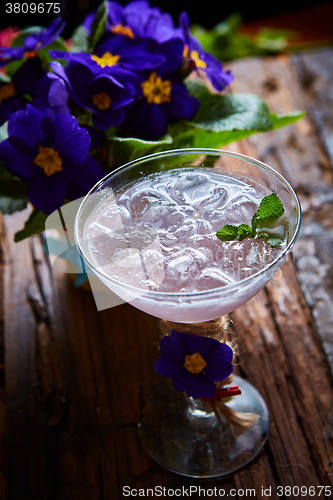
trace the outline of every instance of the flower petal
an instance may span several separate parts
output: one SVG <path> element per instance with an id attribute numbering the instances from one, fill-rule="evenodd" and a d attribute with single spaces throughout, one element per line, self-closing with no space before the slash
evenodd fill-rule
<path id="1" fill-rule="evenodd" d="M 80 165 L 67 165 L 64 174 L 67 180 L 68 184 L 67 194 L 69 198 L 73 200 L 85 195 L 101 178 L 105 176 L 105 172 L 96 161 L 88 155 L 85 162 Z"/>
<path id="2" fill-rule="evenodd" d="M 186 354 L 182 333 L 173 330 L 170 335 L 163 336 L 160 342 L 160 348 L 163 355 L 171 355 L 176 357 L 183 362 Z"/>
<path id="3" fill-rule="evenodd" d="M 0 157 L 5 163 L 8 170 L 15 175 L 16 175 L 24 180 L 28 180 L 36 175 L 36 166 L 34 165 L 32 157 L 19 150 L 13 145 L 11 139 L 4 140 L 0 144 Z"/>
<path id="4" fill-rule="evenodd" d="M 28 104 L 25 110 L 21 110 L 16 112 L 10 119 L 8 125 L 8 133 L 10 137 L 16 137 L 21 139 L 31 148 L 37 145 L 43 138 L 41 127 L 43 115 L 41 111 Z"/>
<path id="5" fill-rule="evenodd" d="M 186 88 L 183 84 L 173 82 L 172 85 L 171 101 L 168 105 L 168 112 L 170 119 L 175 120 L 184 119 L 188 120 L 192 120 L 198 110 L 200 104 L 198 100 L 194 97 L 189 94 Z"/>
<path id="6" fill-rule="evenodd" d="M 186 350 L 186 353 L 191 354 L 195 354 L 193 353 L 199 352 L 207 363 L 208 356 L 209 358 L 210 351 L 220 344 L 220 342 L 214 339 L 207 337 L 192 334 L 182 333 Z"/>
<path id="7" fill-rule="evenodd" d="M 47 29 L 43 30 L 43 31 L 40 37 L 40 41 L 42 45 L 42 47 L 44 47 L 52 43 L 60 34 L 63 30 L 66 24 L 62 19 L 60 16 L 53 21 L 52 22 Z"/>
<path id="8" fill-rule="evenodd" d="M 64 162 L 70 165 L 73 164 L 80 164 L 85 162 L 90 148 L 90 136 L 86 129 L 80 127 L 75 117 L 68 114 L 57 114 L 55 118 L 54 126 L 55 130 L 55 134 L 54 147 L 59 153 Z"/>
<path id="9" fill-rule="evenodd" d="M 42 173 L 41 175 L 36 177 L 30 182 L 28 190 L 28 198 L 34 206 L 48 214 L 59 208 L 63 204 L 66 193 L 66 179 L 62 173 L 57 173 L 48 177 Z"/>
<path id="10" fill-rule="evenodd" d="M 93 122 L 96 127 L 101 130 L 106 130 L 114 126 L 119 126 L 124 120 L 125 116 L 125 112 L 122 108 L 118 110 L 112 110 L 105 112 L 93 113 Z"/>
<path id="11" fill-rule="evenodd" d="M 211 397 L 215 394 L 216 390 L 216 385 L 203 375 L 202 374 L 196 375 L 190 374 L 183 378 L 173 379 L 173 384 L 176 390 L 183 392 L 186 392 L 188 396 L 196 398 L 203 397 L 207 398 Z"/>
<path id="12" fill-rule="evenodd" d="M 155 369 L 161 376 L 171 378 L 176 378 L 183 377 L 187 375 L 185 368 L 181 365 L 178 358 L 174 356 L 168 355 L 163 355 L 155 361 Z"/>
<path id="13" fill-rule="evenodd" d="M 128 115 L 128 119 L 126 121 L 126 125 L 125 130 L 130 136 L 153 140 L 157 140 L 167 133 L 167 109 L 165 104 L 148 104 L 145 100 L 132 107 L 131 111 Z"/>
<path id="14" fill-rule="evenodd" d="M 216 381 L 223 380 L 229 376 L 232 373 L 233 369 L 232 361 L 233 357 L 233 351 L 228 345 L 223 343 L 220 343 L 210 351 L 209 355 L 205 358 L 207 365 L 204 370 L 208 378 L 212 381 Z"/>

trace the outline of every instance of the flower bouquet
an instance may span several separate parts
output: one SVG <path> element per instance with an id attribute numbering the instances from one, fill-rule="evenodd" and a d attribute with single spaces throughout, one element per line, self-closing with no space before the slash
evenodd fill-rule
<path id="1" fill-rule="evenodd" d="M 190 33 L 188 17 L 185 12 L 180 15 L 179 24 L 175 25 L 170 15 L 150 6 L 145 0 L 129 2 L 125 7 L 113 1 L 104 1 L 99 8 L 89 14 L 67 43 L 60 37 L 66 23 L 59 17 L 47 28 L 35 26 L 24 29 L 10 39 L 10 46 L 0 47 L 0 211 L 8 214 L 21 210 L 30 202 L 33 209 L 23 229 L 16 233 L 15 240 L 19 241 L 33 234 L 43 231 L 47 215 L 68 201 L 81 197 L 102 177 L 113 168 L 138 157 L 165 149 L 185 147 L 218 147 L 258 132 L 271 130 L 298 120 L 303 113 L 294 112 L 281 116 L 270 113 L 265 103 L 255 94 L 220 93 L 233 81 L 233 75 L 213 56 L 204 51 L 197 39 Z"/>

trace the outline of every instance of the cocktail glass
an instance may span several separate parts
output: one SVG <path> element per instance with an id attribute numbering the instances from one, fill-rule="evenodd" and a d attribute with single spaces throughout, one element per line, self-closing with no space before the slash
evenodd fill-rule
<path id="1" fill-rule="evenodd" d="M 75 222 L 75 240 L 79 251 L 89 269 L 113 292 L 139 309 L 164 320 L 186 324 L 200 324 L 228 314 L 246 302 L 261 290 L 282 264 L 294 244 L 300 225 L 300 204 L 292 187 L 282 175 L 266 164 L 244 155 L 218 150 L 197 148 L 167 151 L 151 155 L 129 162 L 110 173 L 94 186 L 81 203 Z M 106 258 L 103 264 L 98 264 L 92 259 L 86 230 L 102 204 L 109 200 L 115 202 L 115 195 L 134 183 L 153 173 L 193 167 L 207 173 L 214 171 L 246 183 L 256 189 L 277 193 L 285 208 L 285 218 L 288 222 L 286 244 L 271 262 L 247 277 L 236 282 L 215 288 L 191 292 L 162 291 L 121 281 L 113 276 L 114 268 Z M 143 410 L 139 427 L 139 431 L 146 450 L 160 465 L 173 472 L 189 477 L 220 477 L 231 473 L 250 462 L 261 450 L 268 436 L 269 414 L 265 402 L 257 390 L 248 381 L 234 375 L 234 382 L 240 387 L 242 394 L 231 399 L 226 405 L 239 414 L 248 413 L 258 417 L 255 423 L 247 429 L 239 429 L 223 418 L 217 418 L 215 412 L 200 399 L 194 399 L 176 391 L 170 382 L 163 379 Z M 156 235 L 153 230 L 141 245 L 151 245 Z M 121 218 L 111 223 L 113 231 L 121 231 Z M 144 264 L 141 253 L 142 248 L 138 243 L 137 248 L 144 273 Z"/>

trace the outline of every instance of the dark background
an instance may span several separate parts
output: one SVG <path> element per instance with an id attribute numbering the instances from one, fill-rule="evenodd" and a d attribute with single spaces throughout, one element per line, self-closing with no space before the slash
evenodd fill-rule
<path id="1" fill-rule="evenodd" d="M 151 0 L 151 5 L 159 7 L 163 10 L 171 13 L 176 21 L 181 12 L 185 10 L 189 13 L 191 23 L 200 24 L 208 28 L 213 26 L 233 12 L 238 12 L 242 15 L 244 22 L 257 20 L 282 14 L 286 14 L 307 7 L 318 5 L 318 2 L 304 0 L 300 1 L 296 0 L 282 0 L 265 2 L 253 1 L 239 1 L 235 0 L 229 1 L 223 0 L 213 1 L 197 0 L 185 0 L 175 3 L 165 0 Z M 100 4 L 101 0 L 52 0 L 61 3 L 62 15 L 68 24 L 64 33 L 65 38 L 69 38 L 73 30 L 82 20 L 87 12 Z M 1 0 L 0 15 L 0 27 L 3 28 L 10 25 L 21 27 L 29 25 L 46 25 L 56 16 L 39 14 L 31 15 L 18 15 L 20 14 L 9 15 L 5 13 L 5 6 L 8 0 Z M 51 0 L 33 0 L 37 3 L 44 3 Z M 27 0 L 9 0 L 11 4 L 18 1 L 21 3 Z M 118 2 L 124 4 L 129 3 L 125 0 Z"/>

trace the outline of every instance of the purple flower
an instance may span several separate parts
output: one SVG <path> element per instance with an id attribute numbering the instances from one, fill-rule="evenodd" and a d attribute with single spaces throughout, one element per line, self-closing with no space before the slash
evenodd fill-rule
<path id="1" fill-rule="evenodd" d="M 52 62 L 51 66 L 58 76 L 62 78 L 62 83 L 67 86 L 75 103 L 79 106 L 92 112 L 92 117 L 94 125 L 101 130 L 105 130 L 111 127 L 120 125 L 124 121 L 126 107 L 133 101 L 135 93 L 135 88 L 130 84 L 122 84 L 111 75 L 107 74 L 94 74 L 89 67 L 75 62 L 70 62 L 64 70 L 58 62 Z"/>
<path id="2" fill-rule="evenodd" d="M 229 346 L 214 339 L 180 332 L 173 330 L 170 336 L 165 336 L 161 339 L 160 346 L 162 355 L 157 360 L 155 364 L 156 371 L 162 376 L 171 378 L 174 386 L 176 390 L 187 393 L 187 395 L 196 398 L 202 397 L 207 398 L 212 397 L 216 392 L 216 386 L 215 382 L 223 380 L 229 376 L 233 370 L 232 360 L 233 356 L 233 351 Z"/>
<path id="3" fill-rule="evenodd" d="M 38 93 L 39 84 L 44 75 L 44 73 L 40 59 L 30 59 L 21 66 L 15 73 L 11 81 L 2 83 L 0 85 L 0 125 L 7 121 L 11 115 L 20 109 L 23 109 L 28 102 L 26 98 L 27 94 L 33 97 Z"/>
<path id="4" fill-rule="evenodd" d="M 33 101 L 33 106 L 42 110 L 46 108 L 51 108 L 56 113 L 70 113 L 69 100 L 70 93 L 65 83 L 62 79 L 51 73 L 49 73 L 40 80 L 36 95 Z"/>
<path id="5" fill-rule="evenodd" d="M 42 111 L 28 104 L 26 110 L 17 111 L 10 119 L 8 123 L 8 139 L 0 143 L 0 156 L 4 161 L 8 170 L 28 183 L 28 197 L 32 204 L 37 208 L 49 213 L 60 207 L 66 198 L 74 199 L 83 195 L 104 175 L 104 171 L 88 154 L 90 143 L 89 133 L 84 129 L 79 127 L 77 120 L 69 114 L 57 114 L 49 108 Z"/>
<path id="6" fill-rule="evenodd" d="M 107 73 L 121 81 L 135 78 L 135 72 L 153 68 L 162 64 L 165 60 L 162 55 L 153 51 L 150 45 L 145 42 L 138 42 L 122 36 L 113 36 L 107 35 L 95 49 L 94 54 L 76 52 L 66 52 L 53 50 L 49 51 L 51 57 L 77 62 L 88 67 L 95 74 Z"/>
<path id="7" fill-rule="evenodd" d="M 112 1 L 107 1 L 107 30 L 112 33 L 118 35 L 122 35 L 131 39 L 145 38 L 157 41 L 159 43 L 163 43 L 174 38 L 180 38 L 181 34 L 179 29 L 175 27 L 171 16 L 167 13 L 162 13 L 159 8 L 150 7 L 149 2 L 142 0 L 138 0 L 129 3 L 125 6 L 121 6 L 119 3 Z M 89 33 L 97 12 L 96 10 L 87 15 L 82 24 Z"/>
<path id="8" fill-rule="evenodd" d="M 13 82 L 5 82 L 0 84 L 0 125 L 7 121 L 10 116 L 15 112 L 25 106 L 26 102 L 24 98 L 17 95 L 15 86 Z"/>
<path id="9" fill-rule="evenodd" d="M 221 63 L 212 55 L 204 51 L 199 41 L 192 36 L 190 32 L 188 16 L 186 12 L 182 12 L 179 19 L 183 35 L 183 39 L 185 43 L 183 55 L 185 60 L 189 60 L 196 70 L 200 73 L 201 71 L 205 73 L 215 89 L 221 91 L 232 82 L 234 77 L 229 70 L 225 71 Z"/>
<path id="10" fill-rule="evenodd" d="M 124 8 L 116 2 L 108 2 L 108 28 L 111 32 L 124 35 L 133 38 L 149 38 L 161 43 L 180 36 L 179 30 L 175 28 L 172 18 L 168 13 L 162 13 L 159 8 L 150 7 L 149 2 L 143 0 L 139 0 L 128 3 Z"/>
<path id="11" fill-rule="evenodd" d="M 65 25 L 61 18 L 57 18 L 52 22 L 48 28 L 42 30 L 37 33 L 29 34 L 25 37 L 23 45 L 18 47 L 0 48 L 0 67 L 5 65 L 14 60 L 19 60 L 24 58 L 28 59 L 32 59 L 38 56 L 38 51 L 51 44 L 61 33 Z"/>
<path id="12" fill-rule="evenodd" d="M 168 123 L 182 119 L 191 120 L 196 113 L 199 107 L 199 101 L 188 93 L 187 89 L 180 79 L 175 76 L 163 76 L 153 71 L 142 80 L 141 85 L 141 90 L 139 99 L 130 107 L 125 121 L 124 130 L 127 135 L 131 135 L 145 139 L 155 140 L 161 138 L 167 131 Z"/>

